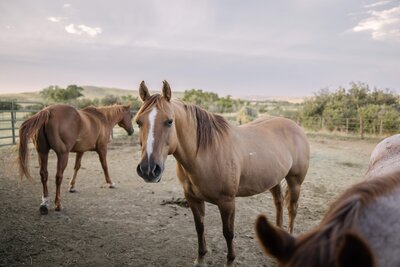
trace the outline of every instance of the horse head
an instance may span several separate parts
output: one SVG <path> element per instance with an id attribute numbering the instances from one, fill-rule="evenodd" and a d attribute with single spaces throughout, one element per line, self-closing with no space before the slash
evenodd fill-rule
<path id="1" fill-rule="evenodd" d="M 158 94 L 150 95 L 148 88 L 143 81 L 140 85 L 139 92 L 143 103 L 135 118 L 135 120 L 139 128 L 139 139 L 141 147 L 141 160 L 137 167 L 137 174 L 147 182 L 159 182 L 162 176 L 164 169 L 164 163 L 168 155 L 175 152 L 177 145 L 177 138 L 175 124 L 175 118 L 171 102 L 171 89 L 167 81 L 163 81 L 162 93 Z"/>
<path id="2" fill-rule="evenodd" d="M 130 110 L 131 106 L 130 104 L 128 105 L 123 105 L 122 110 L 123 108 L 123 114 L 121 119 L 118 123 L 118 125 L 124 129 L 125 129 L 129 136 L 133 134 L 134 132 L 133 126 L 132 123 L 132 117 L 133 117 L 131 112 Z"/>
<path id="3" fill-rule="evenodd" d="M 261 246 L 267 255 L 271 256 L 277 260 L 279 267 L 316 267 L 320 266 L 333 267 L 344 267 L 348 266 L 357 267 L 376 267 L 375 258 L 367 242 L 356 232 L 350 230 L 335 238 L 337 241 L 334 247 L 334 253 L 321 253 L 321 249 L 325 244 L 314 242 L 312 236 L 319 232 L 314 232 L 296 237 L 293 236 L 282 229 L 271 225 L 265 216 L 262 215 L 258 217 L 256 224 L 256 232 Z"/>

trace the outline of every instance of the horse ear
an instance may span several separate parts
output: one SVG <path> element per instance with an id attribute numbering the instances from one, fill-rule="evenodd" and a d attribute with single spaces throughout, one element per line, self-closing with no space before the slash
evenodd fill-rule
<path id="1" fill-rule="evenodd" d="M 146 86 L 144 81 L 143 80 L 140 84 L 139 91 L 140 97 L 144 102 L 149 96 L 150 98 L 150 94 L 148 89 L 147 86 Z"/>
<path id="2" fill-rule="evenodd" d="M 130 109 L 132 104 L 130 101 L 128 104 L 124 105 L 125 110 L 126 109 Z"/>
<path id="3" fill-rule="evenodd" d="M 171 94 L 171 90 L 170 86 L 166 80 L 163 81 L 162 96 L 164 97 L 169 101 L 170 101 L 172 93 Z"/>
<path id="4" fill-rule="evenodd" d="M 373 253 L 369 247 L 369 246 L 358 234 L 349 232 L 349 233 L 345 234 L 344 238 L 344 242 L 342 246 L 338 249 L 337 264 L 338 267 L 352 266 L 353 267 L 373 267 L 377 266 L 375 260 Z"/>
<path id="5" fill-rule="evenodd" d="M 294 252 L 294 248 L 295 238 L 285 231 L 270 224 L 266 217 L 264 215 L 260 215 L 256 222 L 256 230 L 257 236 L 260 242 L 262 247 L 267 254 L 275 258 L 279 261 L 284 262 L 288 261 Z"/>

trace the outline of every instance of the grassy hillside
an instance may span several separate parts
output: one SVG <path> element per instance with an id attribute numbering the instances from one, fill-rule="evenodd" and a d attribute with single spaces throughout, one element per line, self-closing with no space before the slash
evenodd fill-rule
<path id="1" fill-rule="evenodd" d="M 132 95 L 137 98 L 138 94 L 138 89 L 124 89 L 112 88 L 92 86 L 82 86 L 84 89 L 83 93 L 83 97 L 91 99 L 97 98 L 99 99 L 103 98 L 107 95 L 121 96 Z M 38 90 L 37 92 L 10 93 L 4 94 L 0 94 L 0 100 L 15 99 L 21 101 L 41 101 L 43 100 L 40 95 Z M 173 92 L 173 97 L 177 98 L 181 98 L 183 96 L 183 92 L 178 92 Z M 150 93 L 155 93 L 154 91 Z"/>

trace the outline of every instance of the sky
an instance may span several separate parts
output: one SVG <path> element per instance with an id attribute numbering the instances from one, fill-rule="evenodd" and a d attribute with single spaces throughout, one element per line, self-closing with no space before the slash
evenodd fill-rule
<path id="1" fill-rule="evenodd" d="M 284 0 L 280 1 L 264 0 L 113 0 L 0 0 L 0 93 L 38 91 L 50 85 L 66 86 L 70 84 L 101 86 L 137 90 L 141 81 L 145 80 L 150 90 L 159 90 L 164 79 L 170 83 L 172 90 L 200 89 L 215 92 L 221 95 L 246 96 L 311 96 L 320 89 L 335 89 L 341 86 L 348 88 L 351 81 L 367 83 L 371 88 L 390 89 L 400 93 L 400 0 Z"/>

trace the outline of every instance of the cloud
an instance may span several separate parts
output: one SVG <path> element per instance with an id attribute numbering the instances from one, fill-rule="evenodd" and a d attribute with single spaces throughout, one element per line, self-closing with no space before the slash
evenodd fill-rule
<path id="1" fill-rule="evenodd" d="M 102 33 L 102 28 L 98 27 L 92 28 L 94 27 L 89 27 L 85 25 L 79 25 L 75 26 L 74 24 L 70 24 L 65 27 L 65 29 L 66 31 L 71 34 L 75 34 L 79 35 L 86 34 L 92 37 L 94 37 L 99 34 Z"/>
<path id="2" fill-rule="evenodd" d="M 368 8 L 366 9 L 373 8 L 379 6 L 387 5 L 388 4 L 394 1 L 392 0 L 383 0 L 385 1 L 381 1 L 365 5 L 364 4 L 364 8 Z"/>
<path id="3" fill-rule="evenodd" d="M 63 8 L 67 8 L 71 7 L 71 4 L 67 3 L 63 5 Z"/>
<path id="4" fill-rule="evenodd" d="M 48 17 L 47 19 L 52 22 L 60 22 L 62 18 L 60 17 L 56 17 L 50 16 L 52 17 Z"/>
<path id="5" fill-rule="evenodd" d="M 395 40 L 400 41 L 400 6 L 380 11 L 368 11 L 369 17 L 360 21 L 357 26 L 353 27 L 353 32 L 370 32 L 373 39 L 382 41 L 391 40 Z"/>

